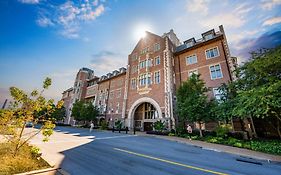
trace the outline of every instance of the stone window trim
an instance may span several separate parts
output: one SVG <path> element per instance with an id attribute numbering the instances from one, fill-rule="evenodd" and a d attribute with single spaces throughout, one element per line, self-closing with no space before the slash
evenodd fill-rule
<path id="1" fill-rule="evenodd" d="M 154 73 L 154 84 L 160 84 L 161 82 L 161 74 L 160 70 L 156 71 Z M 157 74 L 158 74 L 158 75 L 157 76 Z"/>
<path id="2" fill-rule="evenodd" d="M 154 65 L 156 66 L 161 64 L 161 59 L 160 55 L 159 55 L 155 57 L 154 60 Z M 160 62 L 157 61 L 158 59 L 159 61 Z"/>
<path id="3" fill-rule="evenodd" d="M 220 63 L 216 64 L 209 65 L 209 71 L 211 80 L 213 80 L 222 79 L 223 77 L 223 75 L 221 65 Z M 212 78 L 212 74 L 211 69 L 212 66 L 217 66 L 218 64 L 220 69 L 221 75 L 221 77 L 217 78 Z"/>
<path id="4" fill-rule="evenodd" d="M 213 47 L 212 47 L 205 50 L 205 56 L 207 60 L 210 59 L 212 59 L 220 56 L 219 47 L 217 46 Z M 217 51 L 218 55 L 213 57 L 209 57 L 208 59 L 207 52 L 208 51 L 212 50 L 213 49 L 217 49 Z"/>
<path id="5" fill-rule="evenodd" d="M 187 55 L 189 56 L 185 57 L 186 65 L 190 65 L 198 63 L 198 59 L 196 54 L 190 54 L 192 55 Z M 196 61 L 197 62 L 188 63 L 188 58 L 193 58 L 195 55 Z"/>

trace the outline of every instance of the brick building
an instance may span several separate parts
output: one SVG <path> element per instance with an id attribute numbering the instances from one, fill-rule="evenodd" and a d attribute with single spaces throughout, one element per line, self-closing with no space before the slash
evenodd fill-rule
<path id="1" fill-rule="evenodd" d="M 79 93 L 76 91 L 83 91 L 78 94 L 74 95 L 73 99 L 84 100 L 89 100 L 100 109 L 100 117 L 108 121 L 110 126 L 114 125 L 114 121 L 121 120 L 125 126 L 143 131 L 153 130 L 153 122 L 160 120 L 165 122 L 167 129 L 171 129 L 175 128 L 177 118 L 174 109 L 176 101 L 175 94 L 176 90 L 184 80 L 185 82 L 192 73 L 201 74 L 201 78 L 205 81 L 207 87 L 212 89 L 209 93 L 210 98 L 220 98 L 217 88 L 223 83 L 227 83 L 236 78 L 232 73 L 237 63 L 235 57 L 231 57 L 223 27 L 219 26 L 218 32 L 213 29 L 202 34 L 202 38 L 198 39 L 193 38 L 186 40 L 182 45 L 173 30 L 160 36 L 146 31 L 146 36 L 140 39 L 133 50 L 128 56 L 128 62 L 127 69 L 121 68 L 98 78 L 94 76 L 93 71 L 85 68 L 77 75 L 73 93 Z M 83 71 L 88 73 L 81 74 Z"/>

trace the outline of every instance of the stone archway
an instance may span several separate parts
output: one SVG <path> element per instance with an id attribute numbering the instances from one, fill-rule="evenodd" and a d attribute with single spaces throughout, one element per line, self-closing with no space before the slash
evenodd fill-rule
<path id="1" fill-rule="evenodd" d="M 158 119 L 162 119 L 163 117 L 162 118 L 162 113 L 161 109 L 159 105 L 156 101 L 151 98 L 146 97 L 142 97 L 144 98 L 141 98 L 134 102 L 129 111 L 128 116 L 128 127 L 132 129 L 133 129 L 134 125 L 134 115 L 136 111 L 139 106 L 145 103 L 150 103 L 155 108 L 155 112 L 156 110 L 158 114 Z"/>

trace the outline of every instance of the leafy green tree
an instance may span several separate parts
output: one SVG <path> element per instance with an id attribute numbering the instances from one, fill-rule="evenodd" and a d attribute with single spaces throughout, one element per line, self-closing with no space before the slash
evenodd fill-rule
<path id="1" fill-rule="evenodd" d="M 214 114 L 216 119 L 220 121 L 225 121 L 223 122 L 227 123 L 234 117 L 236 117 L 233 114 L 233 109 L 235 106 L 235 100 L 236 95 L 237 95 L 235 86 L 233 83 L 227 84 L 223 83 L 218 89 L 221 95 L 221 98 L 218 100 L 216 100 L 216 104 L 214 106 L 211 110 L 213 114 Z"/>
<path id="2" fill-rule="evenodd" d="M 9 109 L 2 110 L 0 113 L 0 131 L 7 130 L 13 135 L 5 136 L 7 140 L 15 146 L 13 153 L 13 156 L 16 156 L 19 151 L 23 146 L 27 144 L 28 141 L 41 132 L 44 137 L 43 141 L 48 141 L 48 137 L 52 134 L 55 126 L 52 119 L 48 117 L 53 113 L 56 108 L 61 108 L 64 103 L 60 100 L 56 106 L 53 106 L 54 100 L 50 99 L 51 100 L 46 100 L 43 96 L 43 92 L 48 89 L 51 84 L 51 79 L 47 77 L 43 83 L 43 89 L 40 93 L 38 90 L 34 90 L 29 94 L 18 88 L 14 87 L 10 87 L 10 92 L 13 99 Z M 39 129 L 34 129 L 29 132 L 25 132 L 25 127 L 28 122 L 32 122 L 35 124 L 40 120 L 42 124 Z M 36 115 L 41 110 L 46 109 L 45 112 L 40 115 Z"/>
<path id="3" fill-rule="evenodd" d="M 63 106 L 59 109 L 55 109 L 53 113 L 52 112 L 51 117 L 55 119 L 56 121 L 60 121 L 64 119 L 66 115 L 66 110 L 64 106 Z"/>
<path id="4" fill-rule="evenodd" d="M 81 116 L 81 111 L 84 104 L 84 102 L 82 101 L 76 101 L 73 105 L 72 109 L 72 113 L 70 114 L 76 119 L 74 120 L 81 121 L 85 119 Z"/>
<path id="5" fill-rule="evenodd" d="M 237 91 L 237 97 L 235 97 L 235 106 L 233 109 L 233 115 L 243 118 L 251 116 L 252 117 L 267 119 L 275 122 L 270 122 L 271 126 L 275 128 L 281 139 L 280 125 L 281 119 L 281 52 L 281 46 L 274 49 L 262 49 L 256 52 L 253 52 L 251 61 L 247 62 L 237 70 L 238 77 L 240 77 L 234 84 L 239 91 Z"/>
<path id="6" fill-rule="evenodd" d="M 98 109 L 91 103 L 90 102 L 78 101 L 74 103 L 72 110 L 72 116 L 74 116 L 75 120 L 82 121 L 92 121 L 96 119 L 96 117 L 99 113 Z"/>
<path id="7" fill-rule="evenodd" d="M 88 102 L 89 103 L 84 103 L 82 108 L 81 110 L 81 114 L 80 114 L 83 119 L 86 120 L 91 121 L 95 120 L 97 115 L 98 115 L 99 111 L 98 110 L 92 103 Z"/>
<path id="8" fill-rule="evenodd" d="M 181 85 L 177 91 L 177 112 L 179 116 L 179 122 L 184 123 L 185 121 L 196 122 L 199 124 L 200 135 L 201 137 L 203 136 L 202 131 L 202 124 L 207 121 L 211 118 L 210 114 L 210 110 L 213 103 L 209 102 L 208 98 L 206 94 L 208 92 L 208 88 L 205 87 L 204 81 L 200 79 L 200 75 L 193 74 L 188 80 Z"/>

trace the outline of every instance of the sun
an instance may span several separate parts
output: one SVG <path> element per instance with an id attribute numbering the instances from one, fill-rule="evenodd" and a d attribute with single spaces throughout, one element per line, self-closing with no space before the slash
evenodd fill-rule
<path id="1" fill-rule="evenodd" d="M 151 31 L 151 27 L 149 25 L 141 24 L 139 25 L 138 25 L 135 27 L 134 34 L 135 39 L 139 40 L 140 39 L 145 37 L 146 35 L 146 31 Z"/>

